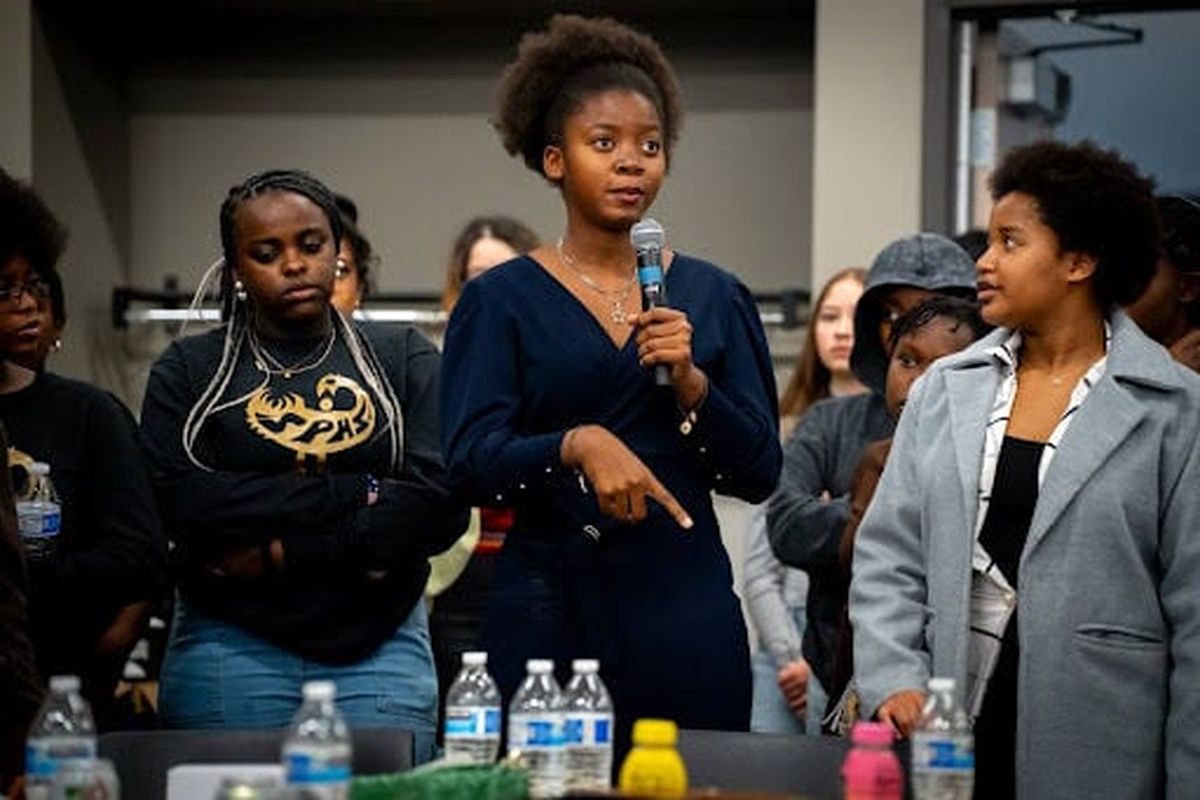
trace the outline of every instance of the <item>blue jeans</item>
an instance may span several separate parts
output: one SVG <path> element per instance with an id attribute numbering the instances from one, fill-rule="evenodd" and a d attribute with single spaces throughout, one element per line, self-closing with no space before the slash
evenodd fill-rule
<path id="1" fill-rule="evenodd" d="M 175 728 L 275 728 L 289 725 L 302 700 L 302 683 L 312 680 L 332 680 L 337 686 L 337 706 L 351 727 L 400 727 L 414 732 L 414 762 L 420 764 L 434 757 L 438 696 L 424 603 L 419 601 L 392 638 L 366 659 L 350 665 L 329 665 L 306 659 L 229 623 L 209 617 L 179 599 L 161 674 L 159 708 L 165 725 Z"/>
<path id="2" fill-rule="evenodd" d="M 753 677 L 753 702 L 751 714 L 751 731 L 758 733 L 801 734 L 805 733 L 805 719 L 797 715 L 788 704 L 779 686 L 777 679 L 778 670 L 772 657 L 764 648 L 760 648 L 752 657 L 751 662 Z"/>
<path id="3" fill-rule="evenodd" d="M 760 637 L 758 650 L 752 657 L 751 664 L 753 676 L 753 700 L 751 718 L 751 731 L 761 733 L 802 734 L 806 731 L 806 718 L 798 717 L 789 706 L 777 681 L 778 668 Z M 806 612 L 804 604 L 790 608 L 793 623 L 796 627 L 798 638 L 803 639 L 806 623 Z M 809 708 L 812 707 L 812 683 L 814 679 L 810 679 Z"/>

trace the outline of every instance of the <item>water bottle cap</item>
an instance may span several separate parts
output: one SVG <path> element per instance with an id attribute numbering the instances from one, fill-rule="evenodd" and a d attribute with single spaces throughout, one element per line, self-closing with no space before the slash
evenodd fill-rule
<path id="1" fill-rule="evenodd" d="M 303 684 L 302 689 L 304 700 L 331 701 L 336 697 L 336 684 L 332 681 L 308 681 Z"/>
<path id="2" fill-rule="evenodd" d="M 79 692 L 81 685 L 80 678 L 75 675 L 57 675 L 51 677 L 49 684 L 50 690 L 54 693 L 62 693 Z"/>
<path id="3" fill-rule="evenodd" d="M 947 677 L 934 677 L 929 679 L 928 684 L 928 688 L 930 692 L 950 692 L 955 690 L 956 686 L 956 679 Z"/>
<path id="4" fill-rule="evenodd" d="M 851 733 L 851 740 L 853 744 L 883 746 L 890 745 L 895 737 L 891 728 L 884 723 L 866 722 L 857 722 L 853 727 Z"/>
<path id="5" fill-rule="evenodd" d="M 572 661 L 573 671 L 577 673 L 593 674 L 598 672 L 599 668 L 599 661 L 596 659 L 576 659 Z"/>
<path id="6" fill-rule="evenodd" d="M 527 672 L 531 674 L 548 674 L 552 672 L 553 668 L 553 664 L 552 660 L 546 659 L 530 659 L 526 662 Z"/>
<path id="7" fill-rule="evenodd" d="M 660 719 L 647 718 L 637 720 L 634 725 L 632 737 L 635 745 L 669 747 L 675 746 L 677 739 L 677 727 L 675 721 Z"/>
<path id="8" fill-rule="evenodd" d="M 461 662 L 463 666 L 485 666 L 487 663 L 487 653 L 479 651 L 462 652 Z"/>
<path id="9" fill-rule="evenodd" d="M 45 462 L 34 462 L 28 466 L 28 471 L 31 475 L 40 476 L 45 476 L 49 474 L 51 470 L 49 464 Z"/>

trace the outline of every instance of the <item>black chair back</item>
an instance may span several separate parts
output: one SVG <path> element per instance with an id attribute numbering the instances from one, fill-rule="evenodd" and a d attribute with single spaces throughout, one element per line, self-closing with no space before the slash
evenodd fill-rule
<path id="1" fill-rule="evenodd" d="M 849 747 L 848 741 L 842 738 L 700 730 L 680 730 L 678 748 L 686 764 L 690 788 L 713 787 L 732 792 L 762 792 L 799 795 L 809 798 L 828 798 L 838 800 L 844 796 L 840 768 Z"/>
<path id="2" fill-rule="evenodd" d="M 98 742 L 99 756 L 112 760 L 120 780 L 123 800 L 163 800 L 166 795 L 166 777 L 168 769 L 179 764 L 250 763 L 279 763 L 285 730 L 180 730 L 112 732 L 101 735 Z M 412 732 L 400 729 L 354 729 L 352 735 L 354 775 L 365 775 L 403 771 L 413 767 L 414 742 Z"/>

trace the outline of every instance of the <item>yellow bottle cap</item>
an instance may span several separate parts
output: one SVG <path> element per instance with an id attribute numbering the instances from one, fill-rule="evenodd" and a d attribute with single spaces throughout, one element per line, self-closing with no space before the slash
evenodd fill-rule
<path id="1" fill-rule="evenodd" d="M 677 741 L 677 728 L 676 723 L 670 720 L 648 718 L 636 720 L 632 735 L 634 745 L 648 746 L 673 747 Z"/>

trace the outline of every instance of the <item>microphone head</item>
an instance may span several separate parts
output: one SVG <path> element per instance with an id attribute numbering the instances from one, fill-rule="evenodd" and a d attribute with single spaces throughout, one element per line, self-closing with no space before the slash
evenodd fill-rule
<path id="1" fill-rule="evenodd" d="M 665 232 L 661 224 L 652 218 L 646 218 L 634 224 L 630 231 L 631 241 L 636 251 L 640 252 L 651 249 L 663 250 L 665 243 Z"/>

